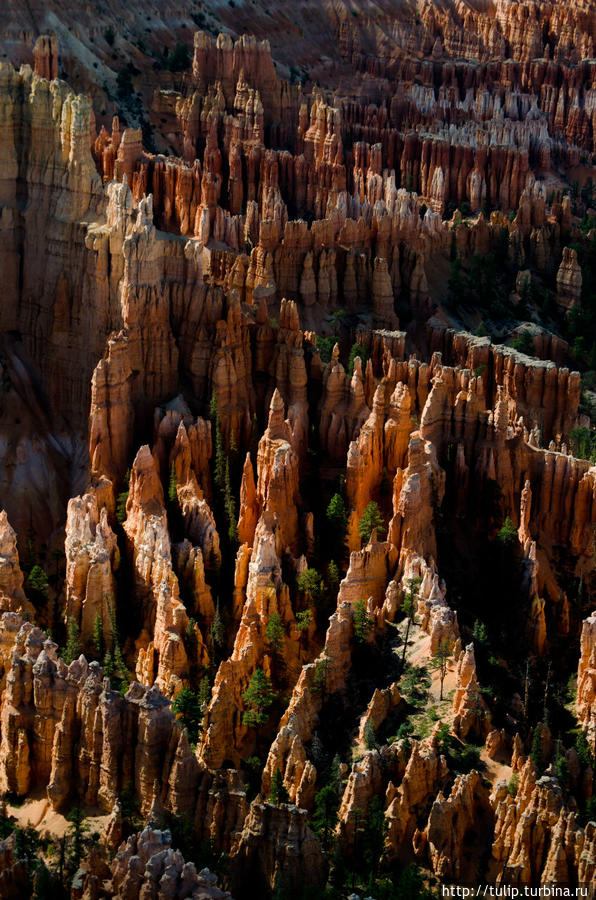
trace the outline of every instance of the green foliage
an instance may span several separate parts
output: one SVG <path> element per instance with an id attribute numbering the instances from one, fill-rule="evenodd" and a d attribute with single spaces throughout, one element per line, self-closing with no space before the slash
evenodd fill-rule
<path id="1" fill-rule="evenodd" d="M 356 638 L 359 643 L 365 643 L 371 632 L 373 627 L 373 623 L 367 613 L 366 603 L 362 600 L 356 603 L 354 607 L 354 630 Z"/>
<path id="2" fill-rule="evenodd" d="M 114 666 L 113 657 L 111 651 L 107 650 L 104 656 L 102 667 L 103 671 L 103 677 L 108 678 L 111 684 L 114 673 Z"/>
<path id="3" fill-rule="evenodd" d="M 348 365 L 349 374 L 352 375 L 354 370 L 354 362 L 356 357 L 360 357 L 363 371 L 366 367 L 367 362 L 369 358 L 370 349 L 368 344 L 362 344 L 354 343 L 350 350 Z"/>
<path id="4" fill-rule="evenodd" d="M 511 346 L 517 351 L 528 356 L 535 356 L 535 348 L 533 339 L 531 334 L 527 329 L 523 329 L 516 338 L 512 340 Z"/>
<path id="5" fill-rule="evenodd" d="M 35 563 L 31 569 L 27 578 L 27 582 L 32 590 L 42 595 L 46 596 L 49 583 L 47 575 L 41 566 Z"/>
<path id="6" fill-rule="evenodd" d="M 388 829 L 388 822 L 385 817 L 383 802 L 379 796 L 374 796 L 370 804 L 364 827 L 364 860 L 368 871 L 372 873 L 373 877 L 377 875 L 384 849 L 385 841 Z"/>
<path id="7" fill-rule="evenodd" d="M 189 741 L 192 745 L 197 743 L 199 735 L 199 731 L 203 716 L 203 708 L 201 699 L 198 693 L 194 691 L 188 686 L 184 686 L 181 691 L 177 694 L 172 704 L 171 709 L 187 730 Z"/>
<path id="8" fill-rule="evenodd" d="M 424 667 L 413 666 L 405 671 L 400 680 L 400 691 L 407 697 L 410 702 L 421 702 L 426 700 L 427 695 L 430 684 L 427 671 Z"/>
<path id="9" fill-rule="evenodd" d="M 594 756 L 585 734 L 582 730 L 576 735 L 575 744 L 575 748 L 578 755 L 578 758 L 582 766 L 587 767 L 595 768 Z"/>
<path id="10" fill-rule="evenodd" d="M 70 824 L 67 830 L 67 868 L 71 876 L 77 871 L 84 854 L 90 845 L 90 837 L 88 836 L 89 826 L 85 823 L 83 811 L 78 807 L 73 807 L 70 811 L 67 817 Z"/>
<path id="11" fill-rule="evenodd" d="M 570 435 L 570 440 L 572 455 L 581 459 L 587 459 L 592 461 L 596 461 L 596 440 L 590 429 L 585 426 L 572 429 Z"/>
<path id="12" fill-rule="evenodd" d="M 296 617 L 296 627 L 301 633 L 305 632 L 309 629 L 313 619 L 312 609 L 308 608 L 304 610 L 297 612 Z"/>
<path id="13" fill-rule="evenodd" d="M 67 627 L 67 641 L 63 656 L 65 662 L 69 664 L 74 660 L 79 658 L 82 652 L 79 627 L 75 619 L 71 616 L 68 620 Z"/>
<path id="14" fill-rule="evenodd" d="M 324 586 L 319 572 L 313 568 L 308 568 L 299 574 L 297 580 L 297 587 L 305 596 L 317 606 L 319 606 L 323 596 Z"/>
<path id="15" fill-rule="evenodd" d="M 570 777 L 569 766 L 566 758 L 559 746 L 553 765 L 554 774 L 564 788 L 568 788 Z"/>
<path id="16" fill-rule="evenodd" d="M 97 659 L 101 660 L 105 652 L 104 643 L 103 619 L 99 612 L 95 614 L 93 626 L 93 644 Z"/>
<path id="17" fill-rule="evenodd" d="M 421 582 L 421 578 L 408 578 L 407 589 L 402 605 L 402 609 L 406 616 L 406 630 L 404 638 L 401 663 L 402 671 L 405 667 L 406 658 L 409 636 L 411 627 L 416 621 L 417 600 Z"/>
<path id="18" fill-rule="evenodd" d="M 177 483 L 175 467 L 174 463 L 172 462 L 170 469 L 169 481 L 168 486 L 168 498 L 171 504 L 175 504 L 177 501 Z"/>
<path id="19" fill-rule="evenodd" d="M 330 659 L 324 656 L 316 662 L 315 671 L 312 684 L 312 692 L 320 692 L 323 697 L 325 696 L 327 688 L 327 680 L 330 663 Z"/>
<path id="20" fill-rule="evenodd" d="M 280 614 L 276 612 L 269 617 L 265 630 L 266 636 L 275 654 L 279 655 L 282 651 L 285 637 L 285 629 Z"/>
<path id="21" fill-rule="evenodd" d="M 451 643 L 444 639 L 439 641 L 437 648 L 431 659 L 429 666 L 432 671 L 438 671 L 440 682 L 440 700 L 443 701 L 443 696 L 444 680 L 447 674 L 448 662 L 452 655 Z"/>
<path id="22" fill-rule="evenodd" d="M 326 511 L 326 518 L 330 528 L 329 537 L 334 548 L 341 553 L 344 549 L 348 524 L 348 517 L 344 501 L 342 497 L 339 493 L 335 493 L 330 501 Z"/>
<path id="23" fill-rule="evenodd" d="M 217 394 L 213 390 L 210 403 L 210 415 L 215 434 L 214 473 L 214 480 L 215 484 L 220 490 L 224 489 L 225 483 L 226 463 L 221 425 L 221 421 L 219 411 Z"/>
<path id="24" fill-rule="evenodd" d="M 336 342 L 336 337 L 323 337 L 317 336 L 317 348 L 319 351 L 321 361 L 326 364 L 330 362 L 332 356 L 333 348 Z"/>
<path id="25" fill-rule="evenodd" d="M 375 501 L 371 501 L 366 507 L 358 523 L 358 529 L 360 537 L 365 545 L 369 542 L 373 531 L 379 531 L 384 525 L 384 521 L 379 509 L 378 505 Z"/>
<path id="26" fill-rule="evenodd" d="M 224 641 L 224 628 L 220 610 L 220 605 L 218 599 L 216 606 L 214 619 L 210 630 L 212 645 L 217 648 L 223 647 Z"/>
<path id="27" fill-rule="evenodd" d="M 269 801 L 277 806 L 283 803 L 289 803 L 289 795 L 284 783 L 282 774 L 279 768 L 277 768 L 272 777 L 269 797 Z"/>
<path id="28" fill-rule="evenodd" d="M 507 516 L 503 525 L 500 529 L 497 535 L 497 539 L 503 547 L 510 549 L 516 544 L 518 538 L 517 534 L 517 530 L 513 524 L 509 516 Z"/>
<path id="29" fill-rule="evenodd" d="M 321 841 L 324 850 L 328 850 L 330 845 L 330 840 L 337 823 L 339 802 L 339 792 L 336 784 L 330 783 L 320 789 L 315 796 L 314 808 L 311 821 L 311 826 Z"/>
<path id="30" fill-rule="evenodd" d="M 478 619 L 477 618 L 474 622 L 472 634 L 475 643 L 482 647 L 486 646 L 488 643 L 488 633 L 485 624 Z"/>
<path id="31" fill-rule="evenodd" d="M 596 823 L 596 795 L 594 795 L 587 800 L 584 810 L 578 816 L 579 823 L 583 828 L 590 822 Z"/>
<path id="32" fill-rule="evenodd" d="M 516 798 L 519 785 L 519 773 L 514 771 L 508 783 L 508 792 L 511 797 Z"/>
<path id="33" fill-rule="evenodd" d="M 190 64 L 190 52 L 188 46 L 178 41 L 176 41 L 175 47 L 166 57 L 164 64 L 165 68 L 172 72 L 180 72 L 186 70 Z"/>
<path id="34" fill-rule="evenodd" d="M 365 746 L 367 750 L 371 750 L 376 749 L 378 745 L 377 742 L 375 729 L 373 723 L 369 720 L 365 726 L 364 735 L 364 740 Z"/>
<path id="35" fill-rule="evenodd" d="M 228 536 L 231 543 L 235 543 L 238 539 L 238 535 L 236 519 L 236 509 L 235 502 L 231 486 L 230 465 L 228 457 L 225 461 L 224 490 L 224 508 L 228 525 Z"/>
<path id="36" fill-rule="evenodd" d="M 480 748 L 472 744 L 466 744 L 450 733 L 449 725 L 445 723 L 440 726 L 438 734 L 438 746 L 439 750 L 446 758 L 451 769 L 459 773 L 464 774 L 481 767 L 480 754 Z"/>
<path id="37" fill-rule="evenodd" d="M 201 680 L 200 685 L 199 683 L 198 697 L 200 708 L 203 714 L 209 704 L 211 697 L 211 685 L 208 677 L 206 674 Z"/>
<path id="38" fill-rule="evenodd" d="M 129 470 L 128 468 L 125 476 L 123 490 L 118 495 L 116 505 L 116 517 L 118 524 L 122 525 L 126 518 L 126 507 L 129 494 L 130 468 Z"/>
<path id="39" fill-rule="evenodd" d="M 142 825 L 139 806 L 136 797 L 133 782 L 129 781 L 124 785 L 119 798 L 123 824 L 125 834 L 131 834 L 138 830 Z"/>
<path id="40" fill-rule="evenodd" d="M 535 727 L 532 742 L 530 756 L 534 765 L 535 770 L 538 776 L 541 776 L 544 772 L 546 765 L 543 757 L 542 742 L 542 724 L 538 723 Z"/>
<path id="41" fill-rule="evenodd" d="M 256 728 L 262 726 L 267 722 L 270 708 L 277 697 L 272 688 L 271 681 L 261 668 L 257 668 L 251 677 L 249 685 L 243 696 L 243 700 L 247 708 L 243 714 L 243 722 L 250 727 Z"/>
<path id="42" fill-rule="evenodd" d="M 327 570 L 327 585 L 329 592 L 333 597 L 336 593 L 340 582 L 340 574 L 339 569 L 335 561 L 331 560 L 328 565 Z"/>

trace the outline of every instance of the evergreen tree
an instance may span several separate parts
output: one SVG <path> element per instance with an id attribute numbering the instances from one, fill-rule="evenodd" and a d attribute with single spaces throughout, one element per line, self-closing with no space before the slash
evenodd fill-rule
<path id="1" fill-rule="evenodd" d="M 320 605 L 323 594 L 323 585 L 321 577 L 318 571 L 313 568 L 308 568 L 299 574 L 297 580 L 297 586 L 300 591 L 304 593 L 307 599 L 313 602 L 316 606 Z"/>
<path id="2" fill-rule="evenodd" d="M 73 807 L 68 814 L 69 825 L 67 831 L 67 868 L 71 877 L 78 869 L 83 855 L 89 844 L 89 839 L 87 835 L 89 827 L 85 822 L 83 811 L 78 807 Z"/>
<path id="3" fill-rule="evenodd" d="M 507 516 L 503 525 L 497 535 L 497 539 L 502 546 L 509 549 L 513 548 L 517 540 L 517 530 L 513 524 L 509 516 Z"/>
<path id="4" fill-rule="evenodd" d="M 315 795 L 314 809 L 311 822 L 313 829 L 321 841 L 324 850 L 327 851 L 330 845 L 330 840 L 338 820 L 339 795 L 335 785 L 330 783 L 321 788 Z"/>
<path id="5" fill-rule="evenodd" d="M 326 694 L 328 672 L 330 663 L 330 660 L 327 656 L 323 655 L 323 657 L 317 661 L 312 686 L 312 690 L 315 692 L 320 692 L 322 697 L 322 703 L 324 701 Z"/>
<path id="6" fill-rule="evenodd" d="M 170 469 L 169 481 L 168 486 L 168 498 L 171 504 L 175 504 L 177 501 L 177 483 L 175 467 L 174 463 L 172 462 Z"/>
<path id="7" fill-rule="evenodd" d="M 330 596 L 334 599 L 337 593 L 340 581 L 340 573 L 336 562 L 332 559 L 329 563 L 327 569 L 327 586 Z"/>
<path id="8" fill-rule="evenodd" d="M 210 630 L 212 645 L 217 648 L 221 648 L 224 643 L 224 628 L 220 610 L 220 605 L 218 599 L 216 606 L 214 619 Z"/>
<path id="9" fill-rule="evenodd" d="M 335 493 L 330 501 L 326 511 L 326 518 L 330 528 L 330 534 L 331 542 L 338 552 L 342 553 L 344 549 L 347 532 L 348 522 L 348 518 L 344 501 L 342 497 L 339 493 Z"/>
<path id="10" fill-rule="evenodd" d="M 406 631 L 404 639 L 401 664 L 402 672 L 405 667 L 407 649 L 410 631 L 412 626 L 416 620 L 417 599 L 421 582 L 421 578 L 410 578 L 408 581 L 408 588 L 402 606 L 402 608 L 406 615 Z"/>
<path id="11" fill-rule="evenodd" d="M 282 649 L 285 636 L 285 631 L 281 617 L 279 613 L 275 611 L 269 618 L 265 630 L 266 636 L 275 654 L 277 655 L 281 654 Z"/>
<path id="12" fill-rule="evenodd" d="M 214 482 L 219 489 L 223 490 L 225 483 L 225 456 L 221 421 L 219 412 L 217 394 L 213 390 L 210 406 L 210 414 L 215 433 L 214 476 Z"/>
<path id="13" fill-rule="evenodd" d="M 114 672 L 114 664 L 112 654 L 110 650 L 107 650 L 104 656 L 102 667 L 103 671 L 103 677 L 109 679 L 111 683 Z"/>
<path id="14" fill-rule="evenodd" d="M 362 600 L 356 603 L 354 607 L 354 630 L 356 638 L 359 643 L 365 643 L 373 627 L 373 622 L 368 616 L 365 602 Z"/>
<path id="15" fill-rule="evenodd" d="M 388 827 L 388 823 L 385 817 L 382 801 L 379 796 L 375 796 L 371 801 L 364 826 L 364 857 L 367 868 L 371 874 L 371 882 L 377 875 L 383 854 Z M 372 882 L 368 886 L 372 888 Z"/>
<path id="16" fill-rule="evenodd" d="M 378 746 L 377 743 L 375 729 L 373 723 L 369 720 L 365 726 L 364 737 L 364 742 L 367 750 L 373 750 Z"/>
<path id="17" fill-rule="evenodd" d="M 544 773 L 545 765 L 542 747 L 542 724 L 538 723 L 535 727 L 532 742 L 530 755 L 536 772 L 539 777 Z"/>
<path id="18" fill-rule="evenodd" d="M 228 536 L 231 543 L 235 543 L 238 538 L 236 515 L 236 508 L 231 486 L 230 468 L 229 459 L 226 458 L 225 465 L 224 492 L 224 507 L 228 524 Z"/>
<path id="19" fill-rule="evenodd" d="M 311 624 L 313 620 L 313 614 L 311 608 L 306 609 L 296 613 L 296 627 L 301 634 L 305 632 L 309 629 Z"/>
<path id="20" fill-rule="evenodd" d="M 379 509 L 378 505 L 375 501 L 371 501 L 366 507 L 358 523 L 358 529 L 360 537 L 365 545 L 369 542 L 373 531 L 379 532 L 384 526 L 384 521 Z"/>
<path id="21" fill-rule="evenodd" d="M 79 626 L 72 616 L 68 618 L 67 629 L 67 641 L 64 653 L 64 661 L 69 664 L 80 656 L 82 651 Z"/>
<path id="22" fill-rule="evenodd" d="M 249 685 L 243 696 L 243 700 L 247 707 L 243 715 L 243 722 L 250 727 L 259 727 L 267 722 L 269 709 L 277 697 L 272 688 L 271 681 L 261 668 L 257 668 L 251 677 Z"/>
<path id="23" fill-rule="evenodd" d="M 203 716 L 203 710 L 201 697 L 188 686 L 184 686 L 172 703 L 171 710 L 182 722 L 188 733 L 188 737 L 191 744 L 195 744 L 198 740 L 200 726 Z"/>
<path id="24" fill-rule="evenodd" d="M 47 574 L 40 565 L 35 564 L 31 569 L 27 578 L 27 582 L 31 589 L 41 595 L 47 598 L 47 590 L 49 586 L 49 582 Z"/>
<path id="25" fill-rule="evenodd" d="M 198 697 L 201 710 L 204 713 L 211 699 L 211 687 L 209 679 L 206 674 L 202 679 L 199 685 Z"/>
<path id="26" fill-rule="evenodd" d="M 101 660 L 104 654 L 104 644 L 103 621 L 102 616 L 98 613 L 95 614 L 93 628 L 93 644 L 97 659 Z"/>
<path id="27" fill-rule="evenodd" d="M 279 768 L 277 768 L 274 773 L 271 782 L 269 798 L 269 801 L 277 806 L 283 803 L 289 803 L 289 795 L 284 783 L 282 774 Z"/>
<path id="28" fill-rule="evenodd" d="M 444 682 L 446 675 L 448 666 L 448 662 L 452 655 L 449 640 L 440 640 L 437 648 L 430 662 L 430 669 L 439 672 L 440 686 L 440 701 L 444 700 L 443 695 Z"/>
<path id="29" fill-rule="evenodd" d="M 124 480 L 123 489 L 118 495 L 116 505 L 116 519 L 118 524 L 122 525 L 126 518 L 126 507 L 129 494 L 130 469 L 127 469 Z"/>

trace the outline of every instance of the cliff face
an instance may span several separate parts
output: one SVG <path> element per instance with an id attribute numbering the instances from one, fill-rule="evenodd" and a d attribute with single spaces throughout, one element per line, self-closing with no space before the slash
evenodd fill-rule
<path id="1" fill-rule="evenodd" d="M 241 34 L 244 7 L 194 14 L 192 55 L 177 69 L 186 14 L 163 30 L 166 53 L 148 61 L 162 12 L 142 2 L 116 31 L 102 9 L 92 29 L 86 9 L 70 38 L 55 24 L 30 47 L 34 68 L 0 63 L 0 255 L 4 289 L 0 323 L 0 793 L 26 802 L 41 793 L 54 812 L 98 809 L 110 817 L 101 845 L 117 853 L 109 866 L 99 845 L 82 860 L 77 897 L 231 897 L 175 843 L 229 856 L 223 884 L 237 898 L 288 896 L 332 884 L 398 893 L 400 869 L 414 861 L 443 882 L 587 882 L 594 876 L 593 755 L 596 750 L 594 618 L 596 483 L 587 381 L 565 363 L 592 364 L 577 323 L 591 322 L 591 196 L 588 182 L 568 190 L 594 152 L 592 4 L 408 2 L 395 9 L 296 4 L 295 22 L 253 3 L 254 34 Z M 1 885 L 30 878 L 17 838 L 0 841 Z M 565 685 L 577 671 L 575 714 L 583 737 L 571 743 Z M 1 42 L 20 63 L 16 28 L 25 12 L 16 2 Z M 109 72 L 112 45 L 133 67 Z M 91 95 L 76 93 L 58 76 L 70 73 Z M 297 67 L 286 34 L 305 50 Z M 146 14 L 147 40 L 131 40 Z M 229 30 L 213 39 L 217 16 Z M 118 92 L 121 116 L 106 100 Z"/>

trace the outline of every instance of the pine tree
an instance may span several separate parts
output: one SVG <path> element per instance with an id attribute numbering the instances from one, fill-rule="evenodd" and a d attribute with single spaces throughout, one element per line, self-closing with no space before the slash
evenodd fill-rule
<path id="1" fill-rule="evenodd" d="M 224 645 L 224 628 L 220 611 L 219 599 L 216 605 L 215 615 L 210 631 L 213 647 L 220 648 Z"/>
<path id="2" fill-rule="evenodd" d="M 361 600 L 354 605 L 354 630 L 356 638 L 359 643 L 365 643 L 373 627 L 373 622 L 368 616 L 365 602 Z"/>
<path id="3" fill-rule="evenodd" d="M 348 518 L 344 501 L 342 497 L 339 493 L 335 493 L 331 499 L 327 508 L 326 513 L 327 521 L 330 527 L 330 535 L 333 545 L 340 554 L 343 553 L 347 532 L 348 522 Z"/>
<path id="4" fill-rule="evenodd" d="M 332 559 L 329 563 L 327 569 L 327 585 L 329 593 L 332 597 L 336 594 L 340 581 L 340 573 L 336 562 Z"/>
<path id="5" fill-rule="evenodd" d="M 278 655 L 281 653 L 285 636 L 285 631 L 281 617 L 279 613 L 275 611 L 269 618 L 265 630 L 266 636 L 275 654 Z"/>
<path id="6" fill-rule="evenodd" d="M 279 768 L 274 772 L 271 782 L 269 798 L 269 801 L 277 806 L 283 803 L 289 803 L 289 795 L 284 783 L 282 774 Z"/>
<path id="7" fill-rule="evenodd" d="M 305 594 L 307 599 L 313 602 L 316 606 L 320 605 L 323 593 L 323 585 L 321 577 L 318 571 L 313 568 L 308 568 L 299 574 L 297 580 L 297 586 L 299 590 Z"/>
<path id="8" fill-rule="evenodd" d="M 204 713 L 211 699 L 211 687 L 209 679 L 206 674 L 202 679 L 199 685 L 198 697 L 201 710 Z"/>
<path id="9" fill-rule="evenodd" d="M 168 486 L 168 498 L 171 504 L 175 504 L 177 501 L 177 485 L 176 472 L 174 462 L 172 462 L 170 469 L 169 481 Z"/>
<path id="10" fill-rule="evenodd" d="M 89 827 L 84 821 L 84 815 L 82 810 L 78 807 L 73 807 L 68 814 L 68 819 L 70 823 L 67 830 L 67 868 L 71 876 L 78 870 L 82 858 L 89 841 L 87 834 Z"/>
<path id="11" fill-rule="evenodd" d="M 118 524 L 122 525 L 126 518 L 126 507 L 129 494 L 130 469 L 127 469 L 124 480 L 123 489 L 118 495 L 116 505 L 116 519 Z"/>
<path id="12" fill-rule="evenodd" d="M 103 671 L 103 677 L 107 678 L 111 681 L 114 674 L 114 666 L 112 654 L 110 650 L 107 650 L 104 656 L 102 667 Z"/>
<path id="13" fill-rule="evenodd" d="M 172 703 L 171 710 L 182 722 L 188 733 L 188 737 L 191 744 L 195 744 L 198 739 L 200 726 L 203 716 L 203 710 L 199 694 L 195 692 L 188 686 L 184 686 Z"/>
<path id="14" fill-rule="evenodd" d="M 49 582 L 47 574 L 40 565 L 35 564 L 31 569 L 27 578 L 27 583 L 32 590 L 47 598 L 47 590 L 49 586 Z"/>
<path id="15" fill-rule="evenodd" d="M 503 525 L 499 531 L 497 537 L 497 539 L 502 546 L 508 548 L 512 548 L 515 544 L 517 540 L 517 530 L 513 524 L 509 516 L 507 516 Z"/>
<path id="16" fill-rule="evenodd" d="M 541 776 L 544 772 L 545 766 L 542 747 L 542 724 L 538 723 L 535 727 L 532 742 L 530 756 L 534 765 L 535 770 L 538 776 Z"/>
<path id="17" fill-rule="evenodd" d="M 70 664 L 73 660 L 78 659 L 82 652 L 79 626 L 72 616 L 68 618 L 67 629 L 67 641 L 64 653 L 64 659 L 67 664 Z"/>
<path id="18" fill-rule="evenodd" d="M 328 851 L 331 837 L 336 826 L 338 817 L 339 797 L 338 792 L 334 784 L 330 783 L 321 788 L 315 795 L 314 811 L 312 817 L 312 827 L 320 839 L 324 850 Z"/>
<path id="19" fill-rule="evenodd" d="M 224 492 L 224 507 L 228 524 L 228 534 L 229 538 L 232 543 L 236 542 L 238 533 L 237 530 L 235 501 L 233 495 L 231 485 L 230 468 L 229 459 L 226 458 L 225 465 Z"/>
<path id="20" fill-rule="evenodd" d="M 448 662 L 452 655 L 449 640 L 440 640 L 436 650 L 431 659 L 430 664 L 430 669 L 439 672 L 440 684 L 440 701 L 444 700 L 443 695 L 444 682 L 447 672 Z"/>
<path id="21" fill-rule="evenodd" d="M 104 654 L 104 644 L 103 621 L 102 616 L 98 613 L 95 614 L 93 628 L 93 643 L 96 655 L 98 660 L 101 660 Z"/>
<path id="22" fill-rule="evenodd" d="M 408 581 L 408 588 L 402 606 L 402 608 L 406 615 L 406 631 L 404 640 L 401 664 L 402 671 L 404 670 L 408 643 L 411 626 L 415 623 L 416 617 L 417 601 L 421 580 L 420 578 L 410 578 Z"/>
<path id="23" fill-rule="evenodd" d="M 308 630 L 313 620 L 313 614 L 311 609 L 307 607 L 307 609 L 297 612 L 295 621 L 296 627 L 301 634 Z"/>
<path id="24" fill-rule="evenodd" d="M 364 737 L 364 742 L 367 750 L 372 750 L 377 747 L 377 743 L 375 729 L 372 721 L 369 720 L 365 726 Z"/>
<path id="25" fill-rule="evenodd" d="M 243 715 L 243 722 L 250 727 L 259 727 L 267 722 L 269 709 L 277 697 L 272 688 L 271 681 L 261 668 L 257 668 L 251 677 L 249 685 L 243 696 L 243 700 L 247 707 Z"/>
<path id="26" fill-rule="evenodd" d="M 371 501 L 366 507 L 358 523 L 358 529 L 360 537 L 365 545 L 369 542 L 373 531 L 379 532 L 384 525 L 384 521 L 379 509 L 378 505 L 375 501 Z"/>
<path id="27" fill-rule="evenodd" d="M 213 391 L 210 404 L 210 413 L 215 433 L 214 475 L 214 482 L 218 488 L 223 489 L 225 484 L 225 456 L 223 438 L 221 426 L 221 421 L 219 412 L 217 394 Z"/>

